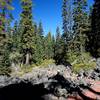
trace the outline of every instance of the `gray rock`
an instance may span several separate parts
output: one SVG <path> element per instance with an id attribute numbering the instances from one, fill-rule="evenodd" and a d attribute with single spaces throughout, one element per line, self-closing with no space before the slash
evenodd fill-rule
<path id="1" fill-rule="evenodd" d="M 77 90 L 81 88 L 81 86 L 88 86 L 88 84 L 86 80 L 84 79 L 87 77 L 88 77 L 95 80 L 99 80 L 100 78 L 100 76 L 99 69 L 97 68 L 94 70 L 87 71 L 81 70 L 79 74 L 78 75 L 78 76 L 75 74 L 71 72 L 72 71 L 68 69 L 62 65 L 57 66 L 55 65 L 50 65 L 49 67 L 45 68 L 33 68 L 32 72 L 26 74 L 21 77 L 16 77 L 12 76 L 10 77 L 4 76 L 0 76 L 0 88 L 5 87 L 3 86 L 7 86 L 11 84 L 17 84 L 21 82 L 27 83 L 30 82 L 33 84 L 31 85 L 43 84 L 43 88 L 44 88 L 51 92 L 52 90 L 52 95 L 51 93 L 49 94 L 44 95 L 43 98 L 46 100 L 65 100 L 70 93 L 74 91 L 79 91 Z"/>
<path id="2" fill-rule="evenodd" d="M 58 97 L 57 97 L 52 94 L 47 94 L 49 95 L 44 95 L 43 98 L 45 100 L 58 100 Z"/>
<path id="3" fill-rule="evenodd" d="M 66 89 L 58 88 L 56 88 L 56 91 L 55 91 L 57 95 L 57 96 L 61 97 L 61 96 L 65 97 L 69 96 L 67 95 L 68 93 Z"/>
<path id="4" fill-rule="evenodd" d="M 100 68 L 100 58 L 97 58 L 96 63 L 98 68 L 99 66 Z"/>
<path id="5" fill-rule="evenodd" d="M 84 70 L 80 70 L 79 74 L 78 72 L 78 77 L 79 77 L 83 78 L 84 76 Z"/>
<path id="6" fill-rule="evenodd" d="M 57 100 L 67 100 L 67 99 L 63 97 L 59 97 L 59 99 Z"/>

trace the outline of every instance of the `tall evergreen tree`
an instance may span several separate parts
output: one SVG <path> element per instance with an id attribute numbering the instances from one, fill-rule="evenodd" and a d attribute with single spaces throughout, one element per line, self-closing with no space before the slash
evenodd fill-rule
<path id="1" fill-rule="evenodd" d="M 38 33 L 38 27 L 36 23 L 34 23 L 34 34 L 37 35 Z"/>
<path id="2" fill-rule="evenodd" d="M 89 38 L 90 40 L 90 46 L 92 55 L 96 57 L 100 57 L 100 1 L 98 0 L 94 0 L 95 2 L 93 6 L 92 17 L 92 24 L 91 22 L 92 27 L 92 31 L 90 35 L 91 35 L 91 38 Z"/>
<path id="3" fill-rule="evenodd" d="M 44 32 L 43 34 L 43 29 L 42 22 L 40 22 L 39 25 L 38 30 L 38 34 L 41 36 L 43 36 Z"/>
<path id="4" fill-rule="evenodd" d="M 35 31 L 34 32 L 36 33 L 35 42 L 36 46 L 35 50 L 36 48 L 34 55 L 33 54 L 34 61 L 38 64 L 40 64 L 43 59 L 44 61 L 44 38 L 43 34 L 44 36 L 43 32 L 44 33 L 41 21 L 39 24 L 39 25 L 38 29 L 36 24 L 34 27 Z"/>
<path id="5" fill-rule="evenodd" d="M 56 30 L 56 42 L 60 40 L 61 39 L 61 35 L 59 27 L 57 27 Z"/>
<path id="6" fill-rule="evenodd" d="M 67 13 L 68 15 L 67 8 L 67 0 L 63 0 L 62 11 L 63 24 L 63 28 L 62 26 L 63 30 L 63 36 L 65 43 L 68 41 L 68 26 L 67 28 L 68 22 L 68 17 Z"/>
<path id="7" fill-rule="evenodd" d="M 45 59 L 52 59 L 54 56 L 53 47 L 52 36 L 50 31 L 45 38 L 45 45 L 44 43 L 45 47 Z"/>
<path id="8" fill-rule="evenodd" d="M 21 63 L 21 56 L 22 58 L 21 49 L 21 30 L 20 32 L 21 28 L 19 27 L 19 23 L 16 21 L 15 20 L 14 26 L 11 31 L 10 36 L 10 41 L 9 45 L 10 51 L 10 59 L 11 65 L 12 67 L 17 65 Z"/>
<path id="9" fill-rule="evenodd" d="M 9 12 L 8 14 L 9 10 L 12 10 L 13 9 L 11 5 L 12 0 L 6 0 L 8 1 L 4 0 L 0 0 L 0 66 L 8 66 L 9 64 L 9 60 L 8 62 L 9 56 L 8 57 L 9 53 L 7 49 L 8 35 L 6 34 L 7 32 L 6 28 L 7 26 L 7 21 L 9 21 L 8 17 L 5 17 L 8 15 L 9 17 Z"/>
<path id="10" fill-rule="evenodd" d="M 72 27 L 71 22 L 72 24 L 71 10 L 71 0 L 63 0 L 62 11 L 63 27 L 62 26 L 63 30 L 62 38 L 63 42 L 63 45 L 62 50 L 63 48 L 62 53 L 63 57 L 62 55 L 63 58 L 60 59 L 64 59 L 66 61 L 68 59 L 67 56 L 68 52 L 68 48 L 69 42 L 71 38 L 70 38 L 72 31 Z"/>
<path id="11" fill-rule="evenodd" d="M 33 24 L 32 19 L 32 0 L 21 0 L 22 11 L 21 16 L 21 22 L 20 22 L 22 26 L 23 29 L 22 34 L 21 40 L 22 46 L 22 51 L 24 54 L 24 62 L 27 66 L 28 65 L 31 63 L 31 57 L 34 52 L 35 46 L 35 38 L 33 32 L 34 34 L 33 30 L 34 31 L 33 25 L 32 22 Z"/>
<path id="12" fill-rule="evenodd" d="M 62 58 L 62 55 L 61 57 L 63 50 L 62 46 L 63 47 L 62 43 L 63 44 L 60 31 L 59 27 L 57 27 L 56 30 L 56 35 L 55 48 L 54 47 L 55 51 L 54 54 L 54 58 L 57 64 L 59 64 L 59 62 Z"/>
<path id="13" fill-rule="evenodd" d="M 85 33 L 87 29 L 88 16 L 87 13 L 86 8 L 87 10 L 87 0 L 79 0 L 81 1 L 77 0 L 74 0 L 74 13 L 73 11 L 74 24 L 73 28 L 75 36 L 74 40 L 73 44 L 74 42 L 74 47 L 75 53 L 76 51 L 78 55 L 82 55 L 82 54 L 85 50 L 85 42 L 87 38 Z"/>
<path id="14" fill-rule="evenodd" d="M 90 39 L 92 39 L 92 29 L 91 25 L 92 21 L 92 16 L 93 6 L 90 6 L 89 9 L 89 13 L 87 22 L 88 22 L 86 34 L 87 38 L 85 45 L 86 47 L 86 51 L 91 53 L 92 55 L 91 51 L 93 44 L 92 42 L 94 41 Z"/>
<path id="15" fill-rule="evenodd" d="M 72 26 L 73 22 L 72 17 L 72 0 L 63 0 L 62 11 L 63 27 L 62 26 L 63 30 L 63 37 L 65 40 L 65 42 L 67 42 L 71 39 L 72 33 Z"/>

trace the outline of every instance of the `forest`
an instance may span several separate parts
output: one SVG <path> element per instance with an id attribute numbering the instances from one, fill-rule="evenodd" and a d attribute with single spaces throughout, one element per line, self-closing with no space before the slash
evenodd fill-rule
<path id="1" fill-rule="evenodd" d="M 33 5 L 34 5 L 34 0 L 20 0 L 21 10 L 20 19 L 14 23 L 13 27 L 12 28 L 11 24 L 14 19 L 13 18 L 12 12 L 15 8 L 11 4 L 15 1 L 9 0 L 0 0 L 0 75 L 5 75 L 5 74 L 9 75 L 12 71 L 13 66 L 15 68 L 21 68 L 21 70 L 25 70 L 26 69 L 28 70 L 36 66 L 43 67 L 47 66 L 51 64 L 61 65 L 61 64 L 66 66 L 70 65 L 72 70 L 77 73 L 78 72 L 82 69 L 85 70 L 93 69 L 96 65 L 96 59 L 100 57 L 100 0 L 94 0 L 94 4 L 92 6 L 88 6 L 88 0 L 61 0 L 63 1 L 61 5 L 62 5 L 61 13 L 62 13 L 62 27 L 63 32 L 61 32 L 60 28 L 58 25 L 56 29 L 56 33 L 51 34 L 53 33 L 49 32 L 45 35 L 44 32 L 42 20 L 39 24 L 36 23 L 34 19 L 34 15 L 32 11 L 33 7 L 35 9 Z"/>

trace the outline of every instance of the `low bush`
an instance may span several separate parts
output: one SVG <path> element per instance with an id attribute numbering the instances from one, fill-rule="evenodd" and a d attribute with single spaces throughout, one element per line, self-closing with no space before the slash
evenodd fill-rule
<path id="1" fill-rule="evenodd" d="M 80 71 L 81 69 L 86 70 L 92 69 L 96 67 L 96 61 L 94 60 L 95 61 L 91 60 L 94 58 L 89 54 L 91 53 L 83 53 L 80 55 L 75 54 L 77 53 L 69 53 L 68 56 L 68 60 L 71 64 L 73 67 L 73 71 L 76 73 Z"/>
<path id="2" fill-rule="evenodd" d="M 89 63 L 84 63 L 74 64 L 73 67 L 73 72 L 77 73 L 82 69 L 85 71 L 92 69 L 94 69 L 96 66 L 96 62 L 93 62 Z"/>
<path id="3" fill-rule="evenodd" d="M 10 67 L 0 67 L 0 75 L 5 75 L 10 76 L 11 71 Z"/>
<path id="4" fill-rule="evenodd" d="M 48 67 L 48 65 L 55 64 L 55 61 L 52 59 L 46 59 L 42 61 L 40 65 L 37 66 L 44 67 Z"/>

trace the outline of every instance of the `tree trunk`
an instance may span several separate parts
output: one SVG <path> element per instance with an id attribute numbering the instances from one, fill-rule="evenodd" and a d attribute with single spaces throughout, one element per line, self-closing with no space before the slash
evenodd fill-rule
<path id="1" fill-rule="evenodd" d="M 26 55 L 26 59 L 25 64 L 28 65 L 29 65 L 30 55 L 28 52 Z"/>

